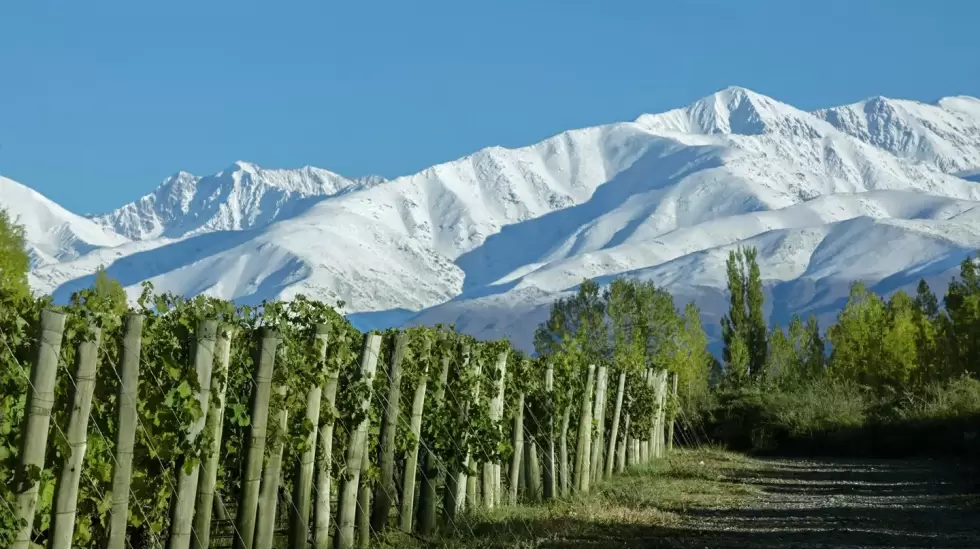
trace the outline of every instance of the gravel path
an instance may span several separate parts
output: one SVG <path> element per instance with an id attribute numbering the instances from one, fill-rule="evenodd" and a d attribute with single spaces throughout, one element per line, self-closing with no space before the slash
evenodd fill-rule
<path id="1" fill-rule="evenodd" d="M 788 549 L 860 549 L 867 548 L 924 549 L 980 549 L 980 467 L 947 461 L 845 460 L 760 460 L 737 457 L 690 454 L 661 470 L 644 476 L 614 478 L 590 496 L 557 505 L 515 508 L 490 520 L 479 520 L 465 528 L 468 535 L 436 541 L 414 540 L 413 548 L 468 549 Z"/>
<path id="2" fill-rule="evenodd" d="M 889 548 L 980 549 L 980 486 L 976 470 L 956 463 L 932 461 L 843 461 L 766 460 L 754 462 L 753 467 L 729 470 L 718 482 L 746 485 L 755 495 L 723 507 L 692 506 L 674 511 L 678 520 L 672 525 L 597 523 L 588 528 L 567 528 L 552 538 L 519 545 L 487 544 L 480 547 L 505 547 L 619 549 L 627 548 L 674 549 L 830 549 Z"/>
<path id="3" fill-rule="evenodd" d="M 683 525 L 646 546 L 716 548 L 947 548 L 980 549 L 980 508 L 974 494 L 980 491 L 975 471 L 960 464 L 932 461 L 766 461 L 759 470 L 735 471 L 726 481 L 748 484 L 761 490 L 762 495 L 738 508 L 690 509 L 683 513 Z"/>

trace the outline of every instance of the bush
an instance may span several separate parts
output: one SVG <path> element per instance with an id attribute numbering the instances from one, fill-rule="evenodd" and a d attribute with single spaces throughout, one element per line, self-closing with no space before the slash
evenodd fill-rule
<path id="1" fill-rule="evenodd" d="M 977 427 L 980 416 L 980 380 L 962 378 L 943 383 L 934 383 L 916 392 L 878 396 L 855 385 L 824 376 L 804 384 L 782 387 L 754 385 L 722 392 L 714 409 L 709 411 L 705 421 L 710 438 L 733 449 L 768 454 L 785 454 L 899 457 L 917 455 L 963 455 L 978 452 Z"/>
<path id="2" fill-rule="evenodd" d="M 717 406 L 706 421 L 710 436 L 735 449 L 762 452 L 778 451 L 794 439 L 809 439 L 819 432 L 830 432 L 862 425 L 866 420 L 867 403 L 863 394 L 852 386 L 828 378 L 803 385 L 782 388 L 754 385 L 720 393 Z"/>
<path id="3" fill-rule="evenodd" d="M 901 405 L 896 407 L 896 419 L 901 421 L 918 420 L 945 420 L 980 415 L 980 381 L 969 377 L 961 377 L 945 383 L 933 383 L 928 385 L 921 391 L 921 395 L 907 398 Z"/>

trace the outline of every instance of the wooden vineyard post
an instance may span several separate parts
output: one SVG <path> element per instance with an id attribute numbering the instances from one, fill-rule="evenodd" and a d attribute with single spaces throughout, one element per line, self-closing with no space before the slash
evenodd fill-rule
<path id="1" fill-rule="evenodd" d="M 673 404 L 672 409 L 672 413 L 670 419 L 667 438 L 668 451 L 672 451 L 673 449 L 675 425 L 676 421 L 677 400 L 678 386 L 678 374 L 675 372 L 671 374 L 671 383 L 672 387 L 671 392 Z"/>
<path id="2" fill-rule="evenodd" d="M 652 430 L 654 408 L 649 411 L 651 427 L 647 431 L 646 438 L 641 438 L 639 442 L 639 462 L 643 464 L 647 463 L 650 458 L 650 447 L 652 440 L 650 434 Z M 652 369 L 648 368 L 645 372 L 643 381 L 648 391 L 653 387 L 653 382 Z M 641 436 L 645 435 L 641 432 Z"/>
<path id="3" fill-rule="evenodd" d="M 380 533 L 385 529 L 395 497 L 396 490 L 394 477 L 396 433 L 399 420 L 401 404 L 401 382 L 402 374 L 401 363 L 405 355 L 409 340 L 409 333 L 402 331 L 397 334 L 393 353 L 387 373 L 388 389 L 387 399 L 383 403 L 378 449 L 378 462 L 380 466 L 380 476 L 375 488 L 370 517 L 370 527 L 373 532 Z"/>
<path id="4" fill-rule="evenodd" d="M 194 442 L 205 428 L 209 401 L 217 324 L 217 320 L 205 319 L 200 322 L 195 333 L 196 340 L 193 355 L 193 361 L 199 388 L 197 399 L 203 412 L 201 416 L 188 428 L 187 437 L 189 441 Z M 168 549 L 189 549 L 191 539 L 200 465 L 196 463 L 189 472 L 183 466 L 178 480 L 176 497 L 173 501 Z"/>
<path id="5" fill-rule="evenodd" d="M 525 431 L 525 449 L 523 453 L 526 479 L 526 491 L 528 500 L 534 502 L 540 501 L 541 497 L 541 475 L 537 449 L 537 444 L 534 436 L 529 432 Z M 525 421 L 529 417 L 526 414 Z"/>
<path id="6" fill-rule="evenodd" d="M 658 429 L 657 433 L 658 449 L 658 457 L 662 458 L 666 456 L 666 421 L 667 423 L 666 409 L 669 373 L 667 370 L 662 370 L 659 379 L 659 392 L 660 396 L 658 410 Z"/>
<path id="7" fill-rule="evenodd" d="M 652 420 L 650 424 L 648 436 L 649 449 L 648 452 L 648 460 L 652 460 L 658 457 L 657 433 L 658 429 L 660 406 L 659 406 L 661 394 L 660 387 L 660 374 L 661 370 L 651 370 L 650 380 L 650 384 L 653 390 L 654 398 L 651 413 Z"/>
<path id="8" fill-rule="evenodd" d="M 268 414 L 272 380 L 277 349 L 280 342 L 279 334 L 275 330 L 268 328 L 260 328 L 257 334 L 259 340 L 254 362 L 257 366 L 254 376 L 251 400 L 251 424 L 248 433 L 245 460 L 235 524 L 237 532 L 233 539 L 234 549 L 252 549 L 255 530 L 256 513 L 258 508 L 261 481 L 267 434 Z"/>
<path id="9" fill-rule="evenodd" d="M 471 452 L 467 450 L 463 474 L 461 484 L 465 484 L 465 505 L 471 509 L 479 507 L 479 497 L 477 489 L 477 474 L 469 474 L 471 469 L 475 472 L 479 470 L 475 463 L 474 459 Z M 476 386 L 473 391 L 472 399 L 467 405 L 466 423 L 468 423 L 471 410 L 479 405 L 481 389 L 480 379 L 483 365 L 481 361 L 475 361 L 475 372 Z"/>
<path id="10" fill-rule="evenodd" d="M 419 531 L 424 534 L 429 534 L 434 531 L 436 524 L 439 480 L 445 473 L 439 462 L 439 458 L 431 451 L 431 447 L 425 446 L 423 456 L 423 466 L 419 497 L 419 513 L 418 521 Z M 433 397 L 433 405 L 435 410 L 439 410 L 443 403 L 445 396 L 451 362 L 451 357 L 447 354 L 442 357 L 441 369 L 438 382 Z M 444 338 L 445 334 L 440 335 Z"/>
<path id="11" fill-rule="evenodd" d="M 625 472 L 627 465 L 627 459 L 628 449 L 631 445 L 630 428 L 630 414 L 626 412 L 624 420 L 624 428 L 617 454 L 617 464 L 616 471 L 620 473 Z"/>
<path id="12" fill-rule="evenodd" d="M 570 466 L 568 451 L 568 435 L 570 428 L 570 422 L 572 402 L 572 392 L 569 388 L 567 403 L 563 412 L 559 437 L 559 473 L 561 485 L 561 495 L 565 496 L 570 493 L 572 486 L 572 472 Z"/>
<path id="13" fill-rule="evenodd" d="M 90 416 L 98 366 L 98 353 L 101 340 L 101 330 L 95 326 L 90 326 L 90 333 L 78 344 L 75 359 L 75 370 L 72 381 L 73 385 L 68 427 L 65 433 L 70 451 L 70 455 L 64 457 L 55 487 L 51 519 L 50 535 L 48 545 L 50 549 L 70 549 L 74 531 L 77 506 L 77 497 L 88 436 L 88 425 Z"/>
<path id="14" fill-rule="evenodd" d="M 372 494 L 371 486 L 369 482 L 361 482 L 358 488 L 356 517 L 356 527 L 357 539 L 356 546 L 360 549 L 369 549 L 371 534 L 370 514 Z M 362 458 L 361 470 L 362 474 L 370 468 L 370 453 L 366 446 Z"/>
<path id="15" fill-rule="evenodd" d="M 619 430 L 621 418 L 624 395 L 626 375 L 625 371 L 621 371 L 619 375 L 610 436 L 607 446 L 604 475 L 607 478 L 613 474 L 615 461 L 618 453 L 618 446 Z"/>
<path id="16" fill-rule="evenodd" d="M 663 419 L 664 419 L 663 406 L 666 388 L 666 370 L 656 370 L 653 375 L 654 399 L 653 421 L 650 430 L 650 437 L 651 444 L 650 455 L 651 459 L 662 457 L 663 444 L 664 440 Z"/>
<path id="17" fill-rule="evenodd" d="M 143 317 L 140 313 L 130 313 L 125 316 L 123 337 L 119 368 L 120 383 L 118 396 L 116 448 L 113 473 L 111 514 L 107 549 L 125 549 L 129 509 L 129 500 L 137 421 L 137 405 Z"/>
<path id="18" fill-rule="evenodd" d="M 224 326 L 219 329 L 215 349 L 215 356 L 218 369 L 212 377 L 212 385 L 216 380 L 220 384 L 217 390 L 217 399 L 210 402 L 205 428 L 210 436 L 210 442 L 199 478 L 191 547 L 195 549 L 208 549 L 210 545 L 211 522 L 221 447 L 230 355 L 231 340 L 233 335 L 230 327 Z"/>
<path id="19" fill-rule="evenodd" d="M 526 461 L 523 455 L 526 450 L 523 449 L 525 445 L 523 441 L 525 437 L 522 433 L 521 437 L 522 443 L 521 441 L 522 452 L 520 462 L 518 466 L 519 471 L 518 474 L 518 492 L 522 494 L 525 501 L 528 497 L 528 493 L 527 470 Z M 522 432 L 523 434 L 523 427 Z"/>
<path id="20" fill-rule="evenodd" d="M 589 473 L 591 482 L 595 482 L 599 476 L 603 468 L 602 457 L 605 424 L 604 419 L 606 406 L 607 376 L 608 370 L 606 366 L 600 366 L 598 371 L 594 405 L 592 418 L 596 421 L 597 426 L 596 437 L 592 444 Z"/>
<path id="21" fill-rule="evenodd" d="M 284 449 L 284 442 L 283 438 L 288 428 L 288 412 L 285 406 L 285 400 L 287 393 L 286 385 L 275 386 L 275 391 L 278 396 L 278 401 L 283 407 L 278 411 L 277 418 L 278 429 L 281 436 L 275 440 L 264 468 L 260 488 L 254 544 L 255 549 L 272 549 L 277 518 L 279 489 L 282 469 L 282 461 Z"/>
<path id="22" fill-rule="evenodd" d="M 500 352 L 497 358 L 496 368 L 497 374 L 496 391 L 491 401 L 489 413 L 491 421 L 499 428 L 503 412 L 505 380 L 508 351 L 504 350 Z M 492 508 L 499 503 L 500 462 L 483 464 L 483 503 L 486 508 Z"/>
<path id="23" fill-rule="evenodd" d="M 553 407 L 549 407 L 549 413 L 547 418 L 545 418 L 545 426 L 546 432 L 545 437 L 543 479 L 543 496 L 546 501 L 554 499 L 557 494 L 556 474 L 555 467 L 555 431 Z M 553 402 L 554 384 L 554 373 L 553 364 L 549 361 L 546 367 L 545 374 L 545 398 Z"/>
<path id="24" fill-rule="evenodd" d="M 663 403 L 663 399 L 666 389 L 666 370 L 657 370 L 654 377 L 655 391 L 655 419 L 651 433 L 652 446 L 651 455 L 652 458 L 661 458 L 664 445 Z"/>
<path id="25" fill-rule="evenodd" d="M 320 451 L 317 457 L 316 498 L 314 525 L 314 549 L 330 549 L 331 545 L 330 526 L 331 510 L 333 440 L 333 433 L 337 414 L 336 405 L 336 397 L 339 380 L 339 371 L 335 368 L 328 371 L 323 397 L 326 401 L 329 416 L 319 427 L 319 438 Z"/>
<path id="26" fill-rule="evenodd" d="M 465 503 L 465 473 L 451 468 L 447 468 L 444 488 L 443 511 L 445 522 L 452 523 Z M 454 387 L 451 393 L 455 411 L 460 425 L 466 425 L 466 419 L 470 400 L 463 395 L 458 394 L 458 387 Z M 470 366 L 470 359 L 471 349 L 468 344 L 463 346 L 463 354 L 456 381 Z M 455 467 L 464 469 L 468 464 L 468 451 L 463 462 Z"/>
<path id="27" fill-rule="evenodd" d="M 355 525 L 358 491 L 364 456 L 368 440 L 368 429 L 370 425 L 371 392 L 367 392 L 360 404 L 363 418 L 351 435 L 349 444 L 345 454 L 346 470 L 341 480 L 335 544 L 336 549 L 352 549 L 355 545 Z M 371 387 L 376 369 L 382 336 L 375 333 L 368 333 L 365 338 L 360 364 L 361 380 Z"/>
<path id="28" fill-rule="evenodd" d="M 51 413 L 54 402 L 54 391 L 58 362 L 65 324 L 65 314 L 50 310 L 45 310 L 41 312 L 39 342 L 31 369 L 30 386 L 26 404 L 20 451 L 13 486 L 16 497 L 16 518 L 23 523 L 15 539 L 12 549 L 29 549 L 40 483 L 33 479 L 31 471 L 43 471 Z"/>
<path id="29" fill-rule="evenodd" d="M 631 411 L 626 411 L 625 418 L 622 457 L 622 472 L 637 465 L 638 451 L 638 443 L 632 432 L 636 431 Z M 634 385 L 640 381 L 637 375 L 628 380 L 624 399 L 631 403 L 629 409 L 632 410 L 635 402 L 635 394 L 631 395 L 634 390 Z"/>
<path id="30" fill-rule="evenodd" d="M 591 415 L 593 386 L 595 382 L 595 365 L 591 363 L 588 367 L 587 379 L 582 396 L 580 417 L 577 438 L 575 476 L 575 490 L 585 493 L 589 491 L 589 478 L 591 443 L 592 420 Z"/>
<path id="31" fill-rule="evenodd" d="M 417 474 L 421 439 L 421 429 L 429 371 L 430 341 L 425 339 L 424 354 L 425 366 L 416 385 L 413 397 L 410 424 L 410 429 L 413 441 L 406 457 L 402 481 L 402 497 L 399 516 L 399 528 L 404 532 L 411 533 L 413 529 L 416 478 Z"/>
<path id="32" fill-rule="evenodd" d="M 523 464 L 524 436 L 523 422 L 524 418 L 525 397 L 524 393 L 519 393 L 517 406 L 512 423 L 512 445 L 514 449 L 511 458 L 509 471 L 508 496 L 509 505 L 516 505 L 518 500 L 518 492 L 520 475 Z"/>
<path id="33" fill-rule="evenodd" d="M 498 410 L 497 419 L 500 431 L 499 432 L 500 436 L 503 437 L 505 419 L 504 417 L 506 402 L 505 398 L 506 378 L 506 357 L 501 374 L 498 396 Z M 505 464 L 499 460 L 494 465 L 494 505 L 499 506 L 504 505 L 504 495 L 503 490 L 504 486 L 503 475 L 503 468 Z M 507 353 L 509 359 L 509 350 Z"/>
<path id="34" fill-rule="evenodd" d="M 311 505 L 311 493 L 313 485 L 316 460 L 317 439 L 320 416 L 323 387 L 315 385 L 307 390 L 305 419 L 312 426 L 307 434 L 306 448 L 296 465 L 296 471 L 293 494 L 293 504 L 289 509 L 290 522 L 289 531 L 290 547 L 305 549 L 308 543 Z M 315 327 L 314 340 L 318 354 L 316 367 L 322 374 L 326 366 L 325 359 L 329 336 L 329 325 L 321 324 Z"/>

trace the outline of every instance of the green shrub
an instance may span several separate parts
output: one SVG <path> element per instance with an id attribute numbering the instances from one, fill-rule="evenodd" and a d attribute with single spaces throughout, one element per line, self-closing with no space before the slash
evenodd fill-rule
<path id="1" fill-rule="evenodd" d="M 913 392 L 881 394 L 826 376 L 799 385 L 777 386 L 756 384 L 720 392 L 716 406 L 707 413 L 704 421 L 710 438 L 731 448 L 759 453 L 881 456 L 938 455 L 971 454 L 977 445 L 977 420 L 980 416 L 980 381 L 966 377 L 931 384 Z"/>
<path id="2" fill-rule="evenodd" d="M 980 415 L 980 381 L 969 377 L 962 377 L 943 383 L 934 383 L 927 385 L 919 395 L 907 397 L 896 409 L 897 420 L 939 420 L 959 418 L 975 415 Z"/>

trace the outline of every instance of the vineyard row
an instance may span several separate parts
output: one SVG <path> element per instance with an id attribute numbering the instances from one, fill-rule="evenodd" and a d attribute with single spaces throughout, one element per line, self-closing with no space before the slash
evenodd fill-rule
<path id="1" fill-rule="evenodd" d="M 42 543 L 50 549 L 208 548 L 271 549 L 272 545 L 315 549 L 363 547 L 390 528 L 426 535 L 454 525 L 465 510 L 551 499 L 589 490 L 593 483 L 665 455 L 672 443 L 678 377 L 641 359 L 630 364 L 596 362 L 571 353 L 531 358 L 501 342 L 480 342 L 447 328 L 413 328 L 361 334 L 326 305 L 300 298 L 292 302 L 265 304 L 263 310 L 230 308 L 216 300 L 157 297 L 154 307 L 120 315 L 90 294 L 64 309 L 38 308 L 23 331 L 37 336 L 18 338 L 2 333 L 9 357 L 22 357 L 23 399 L 0 410 L 0 425 L 16 423 L 6 440 L 18 443 L 3 477 L 13 479 L 2 498 L 0 540 L 16 549 Z"/>

